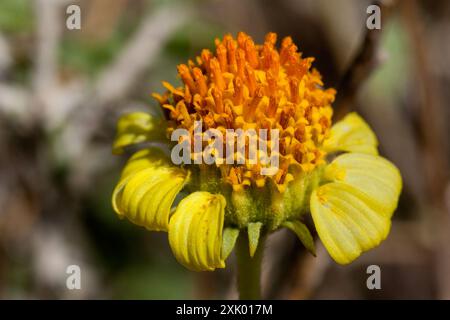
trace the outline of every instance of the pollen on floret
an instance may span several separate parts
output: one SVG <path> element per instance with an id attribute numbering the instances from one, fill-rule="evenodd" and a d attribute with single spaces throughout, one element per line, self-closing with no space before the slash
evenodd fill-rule
<path id="1" fill-rule="evenodd" d="M 203 49 L 194 64 L 193 60 L 178 66 L 178 73 L 183 85 L 175 87 L 166 82 L 162 84 L 167 90 L 163 95 L 153 94 L 165 111 L 169 122 L 168 134 L 178 128 L 187 129 L 191 136 L 191 145 L 194 146 L 194 121 L 203 121 L 203 130 L 218 129 L 224 134 L 226 129 L 268 129 L 270 138 L 270 130 L 279 129 L 280 168 L 274 176 L 262 176 L 259 171 L 261 164 L 226 164 L 223 160 L 217 163 L 223 179 L 235 188 L 244 188 L 253 184 L 257 187 L 264 187 L 268 178 L 272 180 L 281 193 L 292 178 L 288 170 L 294 166 L 305 172 L 310 172 L 323 163 L 326 154 L 322 148 L 323 142 L 330 134 L 332 111 L 331 104 L 334 100 L 336 91 L 331 88 L 325 89 L 319 72 L 311 67 L 315 58 L 304 58 L 290 37 L 283 38 L 279 48 L 276 47 L 277 37 L 276 33 L 268 33 L 262 45 L 256 44 L 251 37 L 243 32 L 239 32 L 235 40 L 229 33 L 221 39 L 215 39 L 215 52 Z"/>

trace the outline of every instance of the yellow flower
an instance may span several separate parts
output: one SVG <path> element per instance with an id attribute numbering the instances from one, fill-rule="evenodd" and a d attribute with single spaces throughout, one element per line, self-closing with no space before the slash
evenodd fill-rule
<path id="1" fill-rule="evenodd" d="M 158 142 L 173 147 L 170 136 L 177 129 L 184 129 L 188 135 L 175 142 L 188 142 L 192 160 L 203 157 L 205 151 L 194 149 L 196 136 L 195 123 L 200 121 L 203 127 L 200 137 L 208 129 L 214 129 L 226 135 L 227 129 L 267 129 L 270 137 L 275 128 L 279 133 L 279 169 L 274 175 L 261 175 L 261 169 L 267 165 L 261 161 L 251 162 L 248 152 L 235 151 L 232 159 L 243 159 L 243 163 L 229 163 L 218 157 L 212 165 L 203 164 L 175 165 L 165 153 L 156 147 L 147 148 L 135 153 L 127 163 L 112 196 L 113 207 L 120 217 L 126 217 L 132 222 L 152 230 L 168 232 L 170 246 L 177 260 L 187 268 L 197 271 L 212 270 L 225 267 L 225 260 L 232 251 L 238 235 L 247 232 L 250 256 L 255 253 L 261 235 L 285 227 L 295 232 L 307 249 L 314 253 L 313 238 L 303 221 L 304 215 L 310 213 L 320 239 L 334 260 L 342 264 L 350 263 L 362 253 L 378 245 L 388 235 L 392 215 L 396 207 L 402 184 L 400 173 L 394 165 L 378 155 L 376 136 L 364 120 L 353 112 L 333 126 L 331 120 L 335 89 L 325 89 L 318 71 L 311 68 L 313 58 L 303 58 L 289 37 L 283 39 L 280 49 L 276 49 L 276 35 L 270 32 L 262 45 L 257 45 L 246 33 L 239 33 L 236 39 L 227 34 L 222 40 L 216 39 L 216 51 L 203 50 L 196 60 L 177 66 L 182 85 L 176 87 L 164 82 L 165 94 L 153 94 L 164 110 L 164 119 L 158 119 L 141 112 L 123 116 L 119 121 L 113 152 L 119 154 L 127 147 L 145 142 Z"/>

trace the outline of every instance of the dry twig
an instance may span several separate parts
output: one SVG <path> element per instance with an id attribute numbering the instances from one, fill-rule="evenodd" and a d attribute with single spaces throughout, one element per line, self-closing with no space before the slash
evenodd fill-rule
<path id="1" fill-rule="evenodd" d="M 336 101 L 334 105 L 335 112 L 334 116 L 337 120 L 347 113 L 355 108 L 354 104 L 356 96 L 361 86 L 370 75 L 376 66 L 379 64 L 381 56 L 379 50 L 379 45 L 382 33 L 383 26 L 389 18 L 394 1 L 390 0 L 381 0 L 373 2 L 381 8 L 382 22 L 382 28 L 379 30 L 376 29 L 372 30 L 367 29 L 360 47 L 351 63 L 342 77 L 338 87 Z"/>

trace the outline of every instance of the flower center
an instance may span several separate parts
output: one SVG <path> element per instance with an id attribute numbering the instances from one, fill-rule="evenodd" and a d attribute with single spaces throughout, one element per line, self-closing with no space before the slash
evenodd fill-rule
<path id="1" fill-rule="evenodd" d="M 291 38 L 287 37 L 283 39 L 279 51 L 275 46 L 277 37 L 275 33 L 267 34 L 263 45 L 256 45 L 250 36 L 242 32 L 235 39 L 230 35 L 225 35 L 222 40 L 216 39 L 215 43 L 216 47 L 215 54 L 205 48 L 196 60 L 178 66 L 178 72 L 183 86 L 175 87 L 166 82 L 162 82 L 167 91 L 163 95 L 153 94 L 165 110 L 169 123 L 168 134 L 179 128 L 188 130 L 192 144 L 194 144 L 194 121 L 202 121 L 203 130 L 214 129 L 220 130 L 226 136 L 226 129 L 253 129 L 257 132 L 261 129 L 267 129 L 269 140 L 271 130 L 277 129 L 279 133 L 279 171 L 273 176 L 261 176 L 261 163 L 218 164 L 223 179 L 232 184 L 234 189 L 240 189 L 253 183 L 259 187 L 264 186 L 267 179 L 271 179 L 281 192 L 292 178 L 289 173 L 290 166 L 297 166 L 302 172 L 309 172 L 324 162 L 325 153 L 321 147 L 324 140 L 328 137 L 331 125 L 332 105 L 336 93 L 334 89 L 324 89 L 320 73 L 311 67 L 314 58 L 302 58 Z"/>

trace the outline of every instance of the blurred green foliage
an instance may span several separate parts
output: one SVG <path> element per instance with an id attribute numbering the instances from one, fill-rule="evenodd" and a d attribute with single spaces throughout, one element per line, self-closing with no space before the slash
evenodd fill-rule
<path id="1" fill-rule="evenodd" d="M 387 55 L 366 84 L 370 91 L 370 94 L 381 103 L 386 102 L 386 99 L 397 100 L 401 94 L 405 93 L 410 81 L 412 66 L 411 67 L 410 47 L 404 25 L 397 19 L 393 18 L 385 28 L 382 38 L 381 49 L 383 54 Z"/>
<path id="2" fill-rule="evenodd" d="M 32 11 L 32 1 L 28 0 L 0 0 L 0 30 L 7 32 L 22 32 L 31 30 L 33 23 L 34 17 Z"/>

